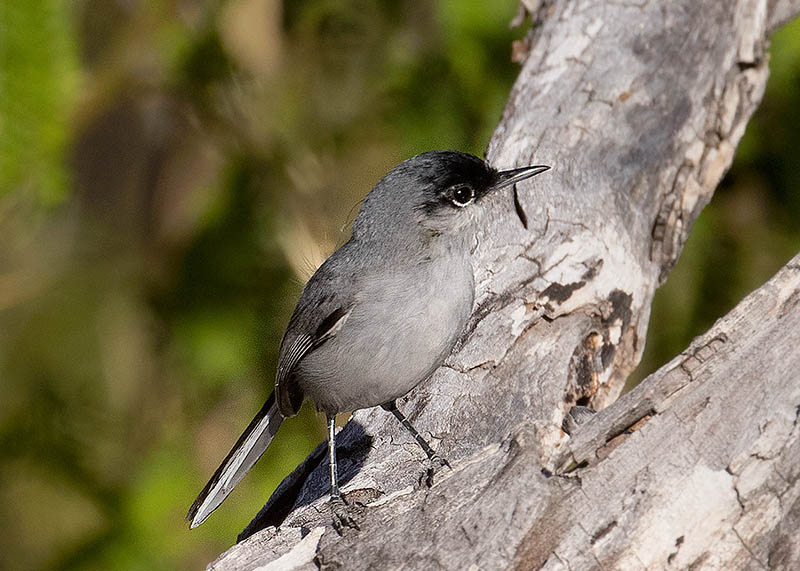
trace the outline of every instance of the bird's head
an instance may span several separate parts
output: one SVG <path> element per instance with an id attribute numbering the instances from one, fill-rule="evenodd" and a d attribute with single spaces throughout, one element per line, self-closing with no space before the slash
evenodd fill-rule
<path id="1" fill-rule="evenodd" d="M 499 171 L 478 157 L 455 151 L 430 151 L 412 157 L 391 170 L 366 197 L 353 226 L 353 236 L 379 240 L 383 236 L 398 236 L 421 232 L 436 236 L 469 238 L 474 231 L 477 210 L 482 200 L 490 194 L 548 170 L 549 166 L 539 165 Z"/>

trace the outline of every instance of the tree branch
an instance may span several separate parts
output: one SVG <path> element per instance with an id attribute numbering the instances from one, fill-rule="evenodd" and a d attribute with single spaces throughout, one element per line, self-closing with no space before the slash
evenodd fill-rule
<path id="1" fill-rule="evenodd" d="M 676 261 L 692 225 L 732 160 L 733 152 L 761 98 L 767 78 L 767 33 L 800 10 L 800 0 L 673 0 L 630 2 L 574 0 L 525 2 L 541 22 L 528 35 L 530 50 L 486 155 L 493 164 L 505 168 L 534 162 L 554 165 L 552 173 L 518 187 L 530 228 L 522 227 L 508 194 L 493 197 L 475 255 L 477 298 L 473 318 L 459 348 L 431 380 L 416 389 L 399 405 L 453 466 L 431 489 L 419 486 L 421 452 L 382 410 L 358 411 L 339 437 L 347 500 L 367 504 L 360 515 L 361 531 L 339 538 L 330 527 L 325 464 L 319 448 L 279 488 L 242 537 L 250 537 L 213 564 L 216 569 L 248 569 L 280 557 L 280 569 L 292 558 L 299 568 L 342 567 L 479 568 L 631 568 L 723 560 L 726 568 L 740 568 L 773 556 L 797 563 L 798 552 L 776 538 L 796 520 L 797 476 L 796 378 L 799 323 L 798 261 L 749 298 L 700 341 L 569 439 L 560 428 L 565 413 L 577 402 L 603 408 L 616 399 L 642 352 L 653 293 Z M 701 529 L 702 515 L 722 534 L 713 537 Z"/>

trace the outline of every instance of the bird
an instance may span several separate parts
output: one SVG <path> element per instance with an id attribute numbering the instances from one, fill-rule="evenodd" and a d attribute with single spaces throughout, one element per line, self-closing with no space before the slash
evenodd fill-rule
<path id="1" fill-rule="evenodd" d="M 339 413 L 379 406 L 394 415 L 422 448 L 429 460 L 445 464 L 397 407 L 396 401 L 432 375 L 450 354 L 471 315 L 475 291 L 471 254 L 481 222 L 480 206 L 488 195 L 513 186 L 517 209 L 516 183 L 551 169 L 546 164 L 499 170 L 475 155 L 450 150 L 424 152 L 404 161 L 387 173 L 364 198 L 348 239 L 315 272 L 304 287 L 280 345 L 274 390 L 190 507 L 186 518 L 192 529 L 206 521 L 268 448 L 283 420 L 296 415 L 303 401 L 308 398 L 326 417 L 330 479 L 330 505 L 335 529 L 357 526 L 339 489 L 335 444 L 335 416 Z"/>

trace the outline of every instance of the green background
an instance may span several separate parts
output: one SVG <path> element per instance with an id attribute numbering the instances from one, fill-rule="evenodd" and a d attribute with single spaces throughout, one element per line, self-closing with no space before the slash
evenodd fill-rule
<path id="1" fill-rule="evenodd" d="M 508 28 L 517 2 L 314 0 L 281 3 L 274 0 L 203 1 L 5 0 L 0 4 L 0 392 L 0 568 L 162 569 L 201 568 L 228 546 L 282 478 L 324 437 L 311 408 L 286 424 L 265 457 L 219 512 L 191 534 L 182 520 L 190 502 L 270 391 L 279 340 L 292 308 L 311 269 L 345 237 L 357 203 L 382 174 L 406 157 L 432 148 L 454 148 L 482 155 L 519 67 L 510 61 L 511 43 L 525 32 Z M 647 353 L 635 379 L 665 362 L 800 249 L 800 23 L 795 23 L 774 36 L 768 92 L 738 151 L 735 166 L 698 221 L 681 260 L 654 304 Z"/>

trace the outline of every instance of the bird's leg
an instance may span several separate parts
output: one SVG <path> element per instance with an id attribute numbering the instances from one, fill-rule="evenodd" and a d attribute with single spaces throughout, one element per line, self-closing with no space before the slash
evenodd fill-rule
<path id="1" fill-rule="evenodd" d="M 333 520 L 333 527 L 341 536 L 343 528 L 352 528 L 359 529 L 357 524 L 348 511 L 348 506 L 340 492 L 338 482 L 338 472 L 336 459 L 335 440 L 335 415 L 327 415 L 328 431 L 328 442 L 329 456 L 330 478 L 330 504 Z"/>
<path id="2" fill-rule="evenodd" d="M 435 453 L 428 443 L 419 433 L 407 418 L 398 409 L 394 400 L 381 405 L 383 409 L 393 414 L 402 425 L 413 437 L 425 453 L 428 458 L 430 465 L 427 471 L 426 480 L 426 484 L 430 487 L 433 483 L 433 476 L 438 469 L 444 466 L 450 467 L 448 461 Z"/>

